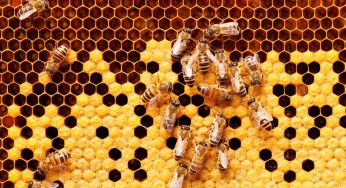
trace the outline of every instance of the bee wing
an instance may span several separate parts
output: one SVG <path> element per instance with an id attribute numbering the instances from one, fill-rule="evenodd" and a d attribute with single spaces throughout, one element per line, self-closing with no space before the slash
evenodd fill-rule
<path id="1" fill-rule="evenodd" d="M 186 49 L 187 45 L 187 41 L 182 41 L 182 40 L 179 36 L 178 38 L 174 44 L 173 45 L 172 50 L 172 54 L 176 55 L 181 54 L 182 54 L 182 52 Z"/>
<path id="2" fill-rule="evenodd" d="M 218 154 L 219 159 L 219 163 L 223 166 L 221 167 L 227 168 L 228 166 L 229 161 L 228 160 L 227 152 L 225 152 L 219 151 L 219 156 Z"/>
<path id="3" fill-rule="evenodd" d="M 264 108 L 260 108 L 258 111 L 259 115 L 263 118 L 267 119 L 269 121 L 273 121 L 273 119 L 272 115 L 267 112 Z"/>
<path id="4" fill-rule="evenodd" d="M 166 126 L 164 128 L 168 130 L 166 131 L 172 132 L 174 127 L 175 119 L 176 121 L 176 116 L 177 112 L 175 112 L 172 114 L 168 111 L 170 110 L 166 110 L 163 120 L 165 122 L 162 124 Z"/>
<path id="5" fill-rule="evenodd" d="M 149 107 L 148 105 L 149 110 L 151 110 L 156 107 L 158 102 L 160 98 L 160 94 L 157 95 L 151 99 L 149 101 Z"/>
<path id="6" fill-rule="evenodd" d="M 260 128 L 260 122 L 262 118 L 261 117 L 260 113 L 259 112 L 255 112 L 253 116 L 253 119 L 254 125 L 256 128 Z"/>
<path id="7" fill-rule="evenodd" d="M 214 65 L 218 65 L 219 63 L 219 62 L 216 58 L 211 52 L 208 48 L 206 55 L 207 53 L 208 58 L 212 61 L 213 64 L 214 62 Z"/>
<path id="8" fill-rule="evenodd" d="M 224 64 L 220 63 L 218 64 L 217 65 L 217 73 L 221 78 L 225 77 L 226 73 L 226 66 L 225 68 Z"/>
<path id="9" fill-rule="evenodd" d="M 184 72 L 187 77 L 191 77 L 193 74 L 193 70 L 190 64 L 185 65 L 183 66 L 184 68 Z"/>
<path id="10" fill-rule="evenodd" d="M 58 188 L 59 186 L 60 185 L 56 183 L 52 183 L 50 186 L 50 188 Z"/>
<path id="11" fill-rule="evenodd" d="M 42 183 L 42 187 L 45 188 L 58 188 L 59 186 L 59 184 L 57 183 L 49 183 L 48 181 L 44 180 Z"/>
<path id="12" fill-rule="evenodd" d="M 179 177 L 178 173 L 175 172 L 171 182 L 170 188 L 180 188 L 182 186 L 184 178 L 184 176 L 181 176 Z"/>
<path id="13" fill-rule="evenodd" d="M 32 8 L 34 9 L 28 11 L 24 11 L 22 12 L 24 13 L 19 16 L 19 20 L 23 20 L 27 18 L 36 12 L 38 10 L 36 8 Z M 24 6 L 21 8 L 22 9 Z"/>
<path id="14" fill-rule="evenodd" d="M 225 35 L 238 35 L 240 33 L 240 29 L 237 22 L 229 22 L 221 24 L 220 23 L 220 27 L 222 28 L 222 34 Z"/>
<path id="15" fill-rule="evenodd" d="M 178 139 L 177 144 L 176 142 L 175 153 L 180 154 L 180 155 L 184 153 L 186 149 L 188 144 L 188 140 L 186 139 L 182 140 L 184 139 Z"/>
<path id="16" fill-rule="evenodd" d="M 231 79 L 232 86 L 235 92 L 238 93 L 240 90 L 241 85 L 240 80 L 240 72 L 237 71 Z"/>

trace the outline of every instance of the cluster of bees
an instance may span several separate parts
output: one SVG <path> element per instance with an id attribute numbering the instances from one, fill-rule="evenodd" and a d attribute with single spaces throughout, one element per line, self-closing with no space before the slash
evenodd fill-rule
<path id="1" fill-rule="evenodd" d="M 229 62 L 226 53 L 223 49 L 218 49 L 213 52 L 210 49 L 207 39 L 211 37 L 237 35 L 241 32 L 237 22 L 226 22 L 228 23 L 215 24 L 207 28 L 203 36 L 198 41 L 193 53 L 188 53 L 187 48 L 192 39 L 191 33 L 191 29 L 185 28 L 179 33 L 177 39 L 173 45 L 171 51 L 171 58 L 173 62 L 181 62 L 183 77 L 186 84 L 190 87 L 195 87 L 197 73 L 198 69 L 204 77 L 210 70 L 213 64 L 216 69 L 216 85 L 199 84 L 196 89 L 203 95 L 214 99 L 219 103 L 224 103 L 229 104 L 235 94 L 244 97 L 248 94 L 247 87 L 258 88 L 262 83 L 263 74 L 261 70 L 260 60 L 258 55 L 248 56 L 239 60 L 248 74 L 242 76 L 240 66 L 237 62 Z M 203 140 L 195 145 L 194 154 L 190 165 L 183 161 L 184 155 L 188 147 L 191 136 L 190 125 L 182 125 L 180 129 L 176 145 L 175 145 L 173 157 L 178 161 L 180 161 L 178 166 L 175 170 L 171 184 L 171 188 L 177 188 L 182 187 L 183 181 L 189 170 L 190 175 L 195 175 L 202 169 L 205 155 L 208 149 L 208 143 L 211 147 L 218 146 L 218 167 L 221 172 L 225 172 L 228 167 L 229 163 L 228 153 L 229 147 L 223 136 L 223 131 L 227 126 L 227 119 L 221 112 L 216 114 L 208 133 L 209 135 L 208 141 Z M 273 117 L 261 106 L 260 102 L 253 97 L 249 97 L 248 103 L 250 118 L 254 123 L 254 127 L 270 130 L 272 126 Z M 168 81 L 166 82 L 158 82 L 146 89 L 142 96 L 142 101 L 148 104 L 148 108 L 152 109 L 159 103 L 160 99 L 163 95 L 169 95 L 173 88 L 172 83 Z M 168 105 L 164 114 L 162 122 L 162 127 L 172 134 L 180 104 L 179 99 L 172 99 Z M 246 85 L 243 78 L 245 76 L 249 77 L 250 83 Z"/>
<path id="2" fill-rule="evenodd" d="M 46 158 L 40 161 L 35 173 L 39 174 L 40 176 L 45 177 L 49 171 L 61 171 L 66 167 L 65 163 L 71 156 L 69 152 L 59 152 L 61 153 L 55 151 L 50 153 L 48 151 Z M 57 72 L 59 68 L 63 63 L 66 58 L 69 51 L 69 45 L 64 44 L 57 47 L 57 46 L 53 49 L 50 56 L 48 60 L 45 64 L 45 71 L 48 75 L 52 75 Z M 49 5 L 47 0 L 25 0 L 28 2 L 20 8 L 17 14 L 18 20 L 23 20 L 29 17 L 37 12 L 41 12 L 44 10 L 48 9 Z M 46 181 L 31 180 L 28 184 L 28 188 L 56 188 L 60 185 L 56 183 L 50 183 Z"/>

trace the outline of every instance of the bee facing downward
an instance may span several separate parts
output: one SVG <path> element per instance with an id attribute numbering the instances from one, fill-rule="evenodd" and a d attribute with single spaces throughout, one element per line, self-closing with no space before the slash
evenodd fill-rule
<path id="1" fill-rule="evenodd" d="M 214 98 L 219 101 L 224 101 L 228 102 L 232 100 L 232 96 L 231 92 L 226 89 L 227 88 L 222 88 L 209 85 L 203 84 L 202 84 L 197 87 L 198 91 L 202 93 L 204 95 L 209 97 Z"/>
<path id="2" fill-rule="evenodd" d="M 65 59 L 69 51 L 69 49 L 68 45 L 64 44 L 53 50 L 51 55 L 46 64 L 45 71 L 49 74 L 51 75 L 55 73 L 59 68 L 62 63 Z"/>
<path id="3" fill-rule="evenodd" d="M 227 170 L 229 163 L 228 153 L 229 147 L 226 142 L 226 140 L 222 138 L 218 146 L 218 167 L 221 172 L 223 172 Z"/>
<path id="4" fill-rule="evenodd" d="M 250 75 L 251 85 L 256 86 L 258 86 L 262 84 L 262 81 L 263 75 L 261 71 L 260 59 L 259 58 L 258 54 L 253 55 L 255 56 L 248 56 L 243 59 L 240 60 L 243 61 L 243 64 L 245 68 Z"/>
<path id="5" fill-rule="evenodd" d="M 210 52 L 208 42 L 205 38 L 200 38 L 195 50 L 190 58 L 192 58 L 191 60 L 192 62 L 196 62 L 197 61 L 199 68 L 202 74 L 207 74 L 210 69 L 210 59 L 215 58 L 213 54 Z"/>
<path id="6" fill-rule="evenodd" d="M 217 24 L 211 25 L 213 26 L 208 27 L 205 33 L 206 38 L 207 37 L 214 36 L 226 35 L 224 36 L 237 35 L 240 33 L 240 29 L 237 22 L 226 22 L 228 23 Z"/>
<path id="7" fill-rule="evenodd" d="M 39 181 L 38 181 L 33 180 L 28 183 L 28 188 L 58 188 L 59 186 L 59 184 L 55 183 L 51 183 L 51 184 L 46 181 L 43 182 Z"/>
<path id="8" fill-rule="evenodd" d="M 54 152 L 50 154 L 43 160 L 41 161 L 40 162 L 37 169 L 38 173 L 43 174 L 41 175 L 46 175 L 48 171 L 52 170 L 53 168 L 57 168 L 63 166 L 63 165 L 71 156 L 69 152 L 65 152 L 57 153 L 59 152 Z"/>
<path id="9" fill-rule="evenodd" d="M 173 99 L 168 106 L 167 105 L 166 111 L 163 117 L 162 124 L 162 125 L 167 131 L 171 133 L 173 130 L 176 119 L 176 117 L 180 104 L 180 103 L 179 99 Z"/>
<path id="10" fill-rule="evenodd" d="M 187 28 L 184 28 L 178 35 L 176 42 L 174 43 L 172 48 L 171 51 L 171 57 L 173 62 L 178 61 L 179 61 L 182 56 L 184 51 L 187 47 L 187 45 L 190 41 L 191 37 L 191 29 Z"/>
<path id="11" fill-rule="evenodd" d="M 229 70 L 229 66 L 227 62 L 227 57 L 225 51 L 222 49 L 215 51 L 215 58 L 218 60 L 215 65 L 216 65 L 216 70 L 217 82 L 219 86 L 225 88 L 229 83 L 230 79 Z"/>
<path id="12" fill-rule="evenodd" d="M 154 82 L 155 83 L 148 88 L 147 88 L 142 95 L 141 100 L 142 98 L 142 102 L 149 102 L 149 106 L 148 107 L 149 109 L 153 109 L 156 106 L 160 99 L 163 94 L 167 94 L 173 91 L 173 86 L 171 82 L 167 81 L 167 82 L 158 83 Z"/>
<path id="13" fill-rule="evenodd" d="M 250 100 L 248 102 L 250 118 L 254 122 L 254 126 L 257 128 L 262 128 L 267 130 L 271 130 L 272 129 L 272 125 L 271 121 L 273 121 L 273 117 L 267 112 L 255 98 L 250 98 Z"/>
<path id="14" fill-rule="evenodd" d="M 202 168 L 203 167 L 204 159 L 207 149 L 207 143 L 203 141 L 201 141 L 195 148 L 195 152 L 190 165 L 190 174 L 193 175 L 197 174 Z"/>
<path id="15" fill-rule="evenodd" d="M 27 3 L 20 8 L 17 14 L 19 20 L 23 20 L 27 18 L 36 12 L 41 12 L 49 7 L 49 2 L 46 0 L 25 0 L 29 3 Z"/>
<path id="16" fill-rule="evenodd" d="M 192 58 L 190 58 L 190 54 L 186 52 L 181 59 L 182 70 L 183 76 L 185 82 L 189 87 L 193 87 L 195 83 L 195 79 L 196 71 L 195 65 Z"/>
<path id="17" fill-rule="evenodd" d="M 212 123 L 211 124 L 209 139 L 209 144 L 212 146 L 218 145 L 222 137 L 223 131 L 227 126 L 227 121 L 225 117 L 221 114 L 217 114 Z"/>
<path id="18" fill-rule="evenodd" d="M 190 137 L 191 135 L 190 130 L 190 126 L 188 125 L 182 125 L 180 129 L 180 130 L 177 142 L 174 149 L 173 156 L 175 160 L 181 160 L 184 155 L 186 151 L 189 144 Z"/>
<path id="19" fill-rule="evenodd" d="M 170 186 L 170 188 L 181 188 L 183 184 L 183 181 L 185 177 L 187 174 L 188 168 L 187 164 L 181 161 L 174 171 L 174 173 Z"/>
<path id="20" fill-rule="evenodd" d="M 231 77 L 231 82 L 234 92 L 243 97 L 247 94 L 246 86 L 245 85 L 242 77 L 241 76 L 241 71 L 239 67 L 237 62 L 233 62 L 229 65 L 230 69 Z"/>

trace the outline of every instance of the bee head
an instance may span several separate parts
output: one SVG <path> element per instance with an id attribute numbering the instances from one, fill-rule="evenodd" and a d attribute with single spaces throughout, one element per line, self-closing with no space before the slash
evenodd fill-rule
<path id="1" fill-rule="evenodd" d="M 192 33 L 191 29 L 189 28 L 185 28 L 184 27 L 183 32 L 190 34 Z"/>
<path id="2" fill-rule="evenodd" d="M 203 37 L 199 39 L 199 42 L 203 44 L 207 44 L 207 42 L 208 42 L 206 38 Z"/>
<path id="3" fill-rule="evenodd" d="M 204 35 L 206 36 L 204 37 L 209 37 L 213 34 L 213 30 L 209 28 L 207 28 L 207 30 L 206 30 Z"/>
<path id="4" fill-rule="evenodd" d="M 182 162 L 181 163 L 180 161 L 179 166 L 184 168 L 187 169 L 188 167 L 186 163 Z"/>
<path id="5" fill-rule="evenodd" d="M 182 125 L 181 128 L 183 130 L 190 130 L 190 126 L 188 125 Z"/>
<path id="6" fill-rule="evenodd" d="M 256 101 L 256 99 L 252 97 L 248 100 L 248 105 L 250 105 Z"/>
<path id="7" fill-rule="evenodd" d="M 215 51 L 215 54 L 220 54 L 221 56 L 224 52 L 224 50 L 223 49 L 219 49 Z"/>
<path id="8" fill-rule="evenodd" d="M 231 67 L 238 66 L 238 62 L 231 62 L 229 66 Z"/>
<path id="9" fill-rule="evenodd" d="M 171 104 L 177 107 L 181 106 L 180 105 L 180 103 L 179 99 L 173 99 L 171 102 Z"/>

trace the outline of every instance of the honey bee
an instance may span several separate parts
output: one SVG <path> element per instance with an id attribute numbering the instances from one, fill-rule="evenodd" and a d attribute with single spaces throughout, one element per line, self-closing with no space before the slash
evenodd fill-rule
<path id="1" fill-rule="evenodd" d="M 33 180 L 28 183 L 28 188 L 58 188 L 59 186 L 59 184 L 55 183 L 51 183 L 51 184 L 46 181 L 40 182 L 42 181 L 40 181 Z"/>
<path id="2" fill-rule="evenodd" d="M 195 82 L 195 76 L 196 72 L 194 63 L 192 58 L 190 58 L 190 54 L 189 53 L 185 53 L 182 58 L 181 61 L 183 77 L 185 82 L 189 87 L 193 87 Z"/>
<path id="3" fill-rule="evenodd" d="M 49 2 L 46 0 L 25 0 L 28 2 L 20 8 L 17 14 L 17 17 L 20 19 L 18 20 L 23 20 L 27 18 L 36 12 L 41 12 L 49 7 Z"/>
<path id="4" fill-rule="evenodd" d="M 230 78 L 231 82 L 234 92 L 243 97 L 247 94 L 246 86 L 245 85 L 242 77 L 241 76 L 241 71 L 239 67 L 237 62 L 232 62 L 229 67 L 230 67 L 231 79 Z"/>
<path id="5" fill-rule="evenodd" d="M 214 59 L 215 58 L 214 56 L 209 49 L 208 41 L 204 38 L 200 38 L 198 43 L 193 54 L 192 54 L 190 58 L 193 58 L 189 61 L 196 62 L 197 60 L 199 68 L 202 74 L 206 74 L 209 72 L 210 68 L 210 59 Z"/>
<path id="6" fill-rule="evenodd" d="M 160 100 L 160 99 L 163 94 L 167 94 L 173 91 L 173 87 L 172 83 L 168 81 L 166 82 L 158 83 L 160 82 L 159 80 L 157 84 L 156 82 L 144 91 L 141 98 L 142 100 L 142 102 L 149 102 L 149 106 L 148 107 L 149 109 L 153 109 L 157 104 Z"/>
<path id="7" fill-rule="evenodd" d="M 218 145 L 222 137 L 223 131 L 227 126 L 227 119 L 221 114 L 217 114 L 212 123 L 211 124 L 209 139 L 209 144 L 212 146 Z"/>
<path id="8" fill-rule="evenodd" d="M 223 172 L 227 170 L 229 163 L 228 153 L 229 147 L 226 142 L 227 141 L 223 138 L 222 137 L 218 146 L 218 167 L 221 172 Z"/>
<path id="9" fill-rule="evenodd" d="M 197 174 L 202 168 L 204 162 L 204 158 L 207 150 L 207 143 L 205 141 L 201 141 L 195 148 L 195 152 L 190 165 L 190 174 L 193 175 Z"/>
<path id="10" fill-rule="evenodd" d="M 167 105 L 166 111 L 163 117 L 162 124 L 162 125 L 167 131 L 171 133 L 173 131 L 175 122 L 176 121 L 176 117 L 178 109 L 179 109 L 180 103 L 179 99 L 173 99 L 168 106 Z"/>
<path id="11" fill-rule="evenodd" d="M 54 153 L 50 153 L 44 160 L 40 161 L 40 162 L 37 169 L 38 173 L 42 174 L 43 175 L 48 174 L 46 173 L 54 168 L 58 168 L 63 166 L 64 164 L 71 156 L 69 152 L 62 152 L 60 153 L 56 152 L 52 152 Z"/>
<path id="12" fill-rule="evenodd" d="M 171 55 L 172 61 L 179 61 L 183 54 L 184 50 L 186 50 L 187 46 L 187 45 L 190 41 L 191 37 L 191 29 L 187 28 L 184 28 L 178 35 L 176 42 L 174 43 L 172 48 L 171 49 Z"/>
<path id="13" fill-rule="evenodd" d="M 181 161 L 174 171 L 174 173 L 170 186 L 170 188 L 181 188 L 183 184 L 183 181 L 185 177 L 187 174 L 188 168 L 187 164 L 182 161 Z"/>
<path id="14" fill-rule="evenodd" d="M 179 135 L 177 141 L 177 142 L 174 149 L 173 156 L 175 160 L 180 160 L 184 155 L 186 151 L 189 144 L 190 136 L 191 138 L 190 130 L 190 126 L 188 125 L 182 125 L 180 129 Z"/>
<path id="15" fill-rule="evenodd" d="M 216 70 L 217 82 L 220 88 L 221 87 L 226 88 L 230 81 L 229 68 L 229 66 L 227 62 L 227 57 L 224 50 L 222 49 L 215 51 L 215 57 L 217 61 L 213 63 L 216 65 Z"/>
<path id="16" fill-rule="evenodd" d="M 254 126 L 257 128 L 262 128 L 267 130 L 271 130 L 272 126 L 271 120 L 272 121 L 273 121 L 273 117 L 267 112 L 255 98 L 251 97 L 249 101 L 248 102 L 250 118 L 254 122 Z"/>
<path id="17" fill-rule="evenodd" d="M 250 77 L 251 85 L 256 86 L 258 86 L 262 84 L 262 81 L 263 75 L 261 71 L 261 70 L 260 60 L 258 54 L 253 55 L 255 56 L 248 56 L 243 59 L 240 60 L 243 61 L 244 66 L 247 71 L 250 75 Z"/>
<path id="18" fill-rule="evenodd" d="M 68 53 L 69 49 L 68 45 L 64 44 L 53 50 L 53 51 L 49 59 L 46 64 L 45 71 L 49 74 L 51 75 L 55 73 L 59 68 L 59 67 L 61 64 L 65 59 Z"/>
<path id="19" fill-rule="evenodd" d="M 222 101 L 230 102 L 232 99 L 232 93 L 225 88 L 216 87 L 211 85 L 202 84 L 198 86 L 197 87 L 198 91 L 202 93 L 204 95 L 212 98 L 216 98 L 217 100 Z"/>
<path id="20" fill-rule="evenodd" d="M 224 36 L 237 35 L 240 33 L 240 29 L 237 22 L 226 22 L 228 23 L 217 24 L 211 25 L 213 26 L 208 27 L 205 33 L 206 38 L 207 37 L 214 36 L 226 35 Z"/>

